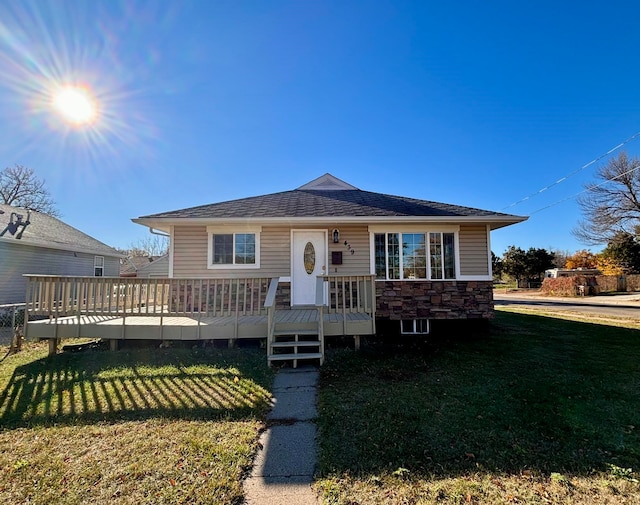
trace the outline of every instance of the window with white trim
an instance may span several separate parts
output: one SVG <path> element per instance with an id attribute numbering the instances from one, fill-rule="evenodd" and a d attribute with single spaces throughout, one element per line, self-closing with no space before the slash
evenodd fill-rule
<path id="1" fill-rule="evenodd" d="M 104 257 L 102 256 L 95 256 L 94 259 L 94 276 L 96 277 L 100 277 L 104 276 Z"/>
<path id="2" fill-rule="evenodd" d="M 401 334 L 430 334 L 430 323 L 428 319 L 422 319 L 404 320 L 404 319 L 400 321 Z"/>
<path id="3" fill-rule="evenodd" d="M 208 229 L 209 238 L 208 245 L 208 268 L 259 268 L 259 231 L 247 231 L 230 233 L 226 230 L 222 231 L 215 229 Z"/>
<path id="4" fill-rule="evenodd" d="M 410 233 L 390 233 L 374 233 L 374 257 L 376 278 L 385 280 L 456 279 L 455 260 L 455 234 L 448 232 Z"/>

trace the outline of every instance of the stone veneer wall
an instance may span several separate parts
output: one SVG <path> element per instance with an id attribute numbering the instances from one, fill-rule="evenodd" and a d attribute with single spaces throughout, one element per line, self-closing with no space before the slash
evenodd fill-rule
<path id="1" fill-rule="evenodd" d="M 280 282 L 277 289 L 276 294 L 276 309 L 282 310 L 291 308 L 291 287 L 290 282 Z"/>
<path id="2" fill-rule="evenodd" d="M 377 302 L 376 317 L 394 320 L 407 319 L 454 319 L 493 318 L 494 313 L 492 281 L 411 281 L 407 282 L 395 281 L 376 281 Z"/>

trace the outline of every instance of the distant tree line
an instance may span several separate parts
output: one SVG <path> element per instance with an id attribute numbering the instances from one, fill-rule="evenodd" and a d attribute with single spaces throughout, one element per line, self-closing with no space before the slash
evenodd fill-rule
<path id="1" fill-rule="evenodd" d="M 519 247 L 509 246 L 501 258 L 492 253 L 492 262 L 494 278 L 498 280 L 509 278 L 517 281 L 519 285 L 534 284 L 542 282 L 546 269 L 556 268 L 577 269 L 597 269 L 604 275 L 640 274 L 640 241 L 634 235 L 624 232 L 618 232 L 608 242 L 607 246 L 598 254 L 587 250 L 580 250 L 572 254 L 564 252 L 535 248 L 530 248 L 526 251 Z"/>
<path id="2" fill-rule="evenodd" d="M 599 253 L 582 250 L 572 253 L 531 248 L 527 251 L 511 245 L 501 258 L 492 253 L 494 276 L 500 279 L 505 276 L 516 280 L 520 283 L 538 281 L 542 279 L 545 270 L 553 267 L 572 269 L 582 268 L 589 269 L 597 269 L 604 275 L 640 274 L 640 160 L 623 152 L 597 169 L 595 176 L 596 181 L 586 185 L 583 193 L 577 200 L 584 216 L 572 233 L 582 242 L 592 246 L 606 244 L 605 248 Z"/>
<path id="3" fill-rule="evenodd" d="M 519 285 L 523 284 L 541 283 L 546 270 L 555 266 L 555 254 L 544 249 L 540 248 L 530 248 L 526 251 L 521 248 L 513 246 L 509 246 L 507 250 L 500 259 L 492 252 L 493 275 L 499 279 L 506 276 L 517 281 Z"/>

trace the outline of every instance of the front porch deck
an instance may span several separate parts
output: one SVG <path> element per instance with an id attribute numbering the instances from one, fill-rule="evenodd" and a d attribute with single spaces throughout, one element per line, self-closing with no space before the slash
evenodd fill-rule
<path id="1" fill-rule="evenodd" d="M 294 367 L 300 359 L 318 359 L 323 363 L 325 336 L 352 335 L 358 343 L 359 335 L 375 334 L 375 288 L 373 276 L 317 276 L 314 306 L 290 307 L 289 287 L 281 288 L 280 278 L 156 279 L 137 279 L 28 276 L 25 330 L 25 337 L 31 339 L 50 339 L 50 352 L 55 352 L 55 342 L 61 338 L 101 338 L 111 340 L 114 348 L 119 340 L 133 339 L 202 341 L 219 339 L 266 338 L 268 362 L 292 360 Z"/>
<path id="2" fill-rule="evenodd" d="M 221 339 L 268 338 L 268 315 L 198 316 L 150 316 L 128 315 L 95 315 L 69 316 L 28 322 L 27 338 L 93 338 L 116 339 L 199 340 Z M 323 328 L 325 336 L 353 335 L 364 335 L 372 333 L 372 317 L 365 313 L 323 313 Z M 286 310 L 276 310 L 274 317 L 275 323 L 282 328 L 290 327 L 291 330 L 302 330 L 308 327 L 316 328 L 319 320 L 319 311 L 315 309 L 292 309 Z"/>

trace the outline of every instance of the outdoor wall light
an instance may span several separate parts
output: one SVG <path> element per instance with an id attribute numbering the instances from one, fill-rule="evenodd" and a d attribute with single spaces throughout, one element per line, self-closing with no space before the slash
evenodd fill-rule
<path id="1" fill-rule="evenodd" d="M 332 233 L 333 243 L 339 243 L 340 238 L 339 235 L 339 231 L 338 229 L 334 229 Z"/>

